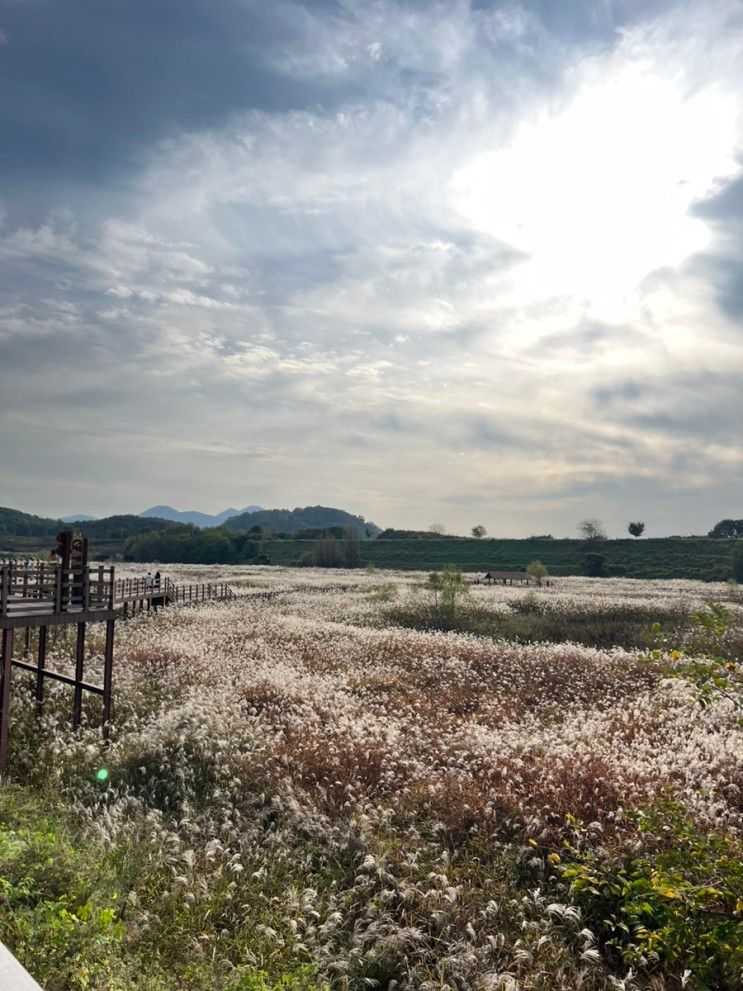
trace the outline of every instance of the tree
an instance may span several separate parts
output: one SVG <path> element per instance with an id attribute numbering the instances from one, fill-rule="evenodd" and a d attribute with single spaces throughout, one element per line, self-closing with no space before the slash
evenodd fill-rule
<path id="1" fill-rule="evenodd" d="M 329 537 L 314 541 L 309 556 L 312 565 L 316 567 L 342 567 L 343 561 L 339 547 L 340 542 Z"/>
<path id="2" fill-rule="evenodd" d="M 599 544 L 607 539 L 607 535 L 604 526 L 600 520 L 594 518 L 585 519 L 579 523 L 577 528 L 580 535 L 591 547 Z"/>
<path id="3" fill-rule="evenodd" d="M 534 560 L 526 567 L 527 574 L 534 578 L 538 587 L 541 587 L 543 579 L 548 575 L 548 568 L 538 560 Z"/>
<path id="4" fill-rule="evenodd" d="M 630 522 L 628 526 L 628 532 L 636 538 L 639 538 L 645 530 L 645 523 L 638 521 L 636 522 Z"/>
<path id="5" fill-rule="evenodd" d="M 459 608 L 467 603 L 470 598 L 470 590 L 459 569 L 448 565 L 442 572 L 431 572 L 424 587 L 431 593 L 433 598 L 432 609 L 432 616 L 437 626 L 447 629 L 456 628 Z"/>
<path id="6" fill-rule="evenodd" d="M 707 535 L 712 538 L 739 538 L 743 537 L 743 519 L 725 519 L 718 522 Z"/>
<path id="7" fill-rule="evenodd" d="M 431 523 L 428 528 L 429 532 L 437 535 L 442 536 L 446 534 L 446 528 L 443 524 L 439 523 Z"/>
<path id="8" fill-rule="evenodd" d="M 483 538 L 487 533 L 486 527 L 481 524 L 477 524 L 479 525 L 473 526 L 471 532 L 473 537 L 478 540 Z"/>
<path id="9" fill-rule="evenodd" d="M 732 571 L 733 577 L 738 583 L 743 583 L 743 539 L 737 541 L 734 547 L 732 555 Z"/>

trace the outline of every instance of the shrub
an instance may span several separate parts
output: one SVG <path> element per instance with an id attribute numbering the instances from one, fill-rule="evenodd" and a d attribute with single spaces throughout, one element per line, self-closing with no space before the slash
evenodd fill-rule
<path id="1" fill-rule="evenodd" d="M 743 967 L 743 942 L 739 939 L 743 915 L 743 862 L 731 843 L 721 836 L 700 832 L 686 816 L 681 806 L 669 804 L 635 815 L 639 836 L 640 855 L 617 863 L 602 859 L 596 854 L 585 856 L 573 851 L 576 861 L 564 868 L 564 878 L 570 883 L 570 893 L 588 914 L 590 923 L 602 933 L 606 946 L 618 954 L 625 965 L 636 966 L 655 960 L 698 979 L 704 988 L 734 988 Z"/>

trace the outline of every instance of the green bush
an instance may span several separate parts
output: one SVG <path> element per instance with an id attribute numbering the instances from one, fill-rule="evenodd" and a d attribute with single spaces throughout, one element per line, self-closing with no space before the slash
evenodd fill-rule
<path id="1" fill-rule="evenodd" d="M 641 854 L 617 864 L 598 854 L 584 855 L 573 850 L 574 861 L 564 867 L 563 876 L 569 883 L 571 896 L 582 908 L 590 925 L 601 934 L 605 947 L 619 956 L 624 965 L 636 966 L 656 963 L 680 976 L 687 971 L 686 988 L 711 989 L 737 989 L 743 962 L 743 862 L 740 852 L 727 837 L 701 832 L 686 816 L 681 806 L 666 804 L 646 812 L 626 815 L 637 824 Z"/>

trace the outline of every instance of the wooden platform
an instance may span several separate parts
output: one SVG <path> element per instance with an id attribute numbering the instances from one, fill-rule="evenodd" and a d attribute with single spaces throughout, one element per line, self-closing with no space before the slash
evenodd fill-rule
<path id="1" fill-rule="evenodd" d="M 72 566 L 40 561 L 8 561 L 0 564 L 0 781 L 5 772 L 12 672 L 14 668 L 35 674 L 37 712 L 42 713 L 45 681 L 50 680 L 72 686 L 74 690 L 72 725 L 75 729 L 81 725 L 84 692 L 102 697 L 101 725 L 104 737 L 108 735 L 112 706 L 113 663 L 115 622 L 119 613 L 181 604 L 194 604 L 235 599 L 235 594 L 227 584 L 204 584 L 176 585 L 167 579 L 156 580 L 152 577 L 116 579 L 114 566 Z M 74 677 L 46 668 L 48 627 L 75 625 Z M 90 623 L 105 623 L 103 686 L 95 685 L 85 681 L 86 631 Z M 19 630 L 25 630 L 22 660 L 15 656 Z M 32 630 L 37 630 L 36 642 L 32 645 Z M 35 653 L 36 664 L 29 663 Z"/>

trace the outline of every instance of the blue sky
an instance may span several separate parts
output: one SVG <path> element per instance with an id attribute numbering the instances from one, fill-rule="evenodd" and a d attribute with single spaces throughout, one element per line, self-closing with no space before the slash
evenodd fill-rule
<path id="1" fill-rule="evenodd" d="M 480 521 L 495 535 L 570 534 L 581 517 L 598 516 L 618 535 L 632 518 L 646 519 L 649 534 L 704 532 L 722 516 L 741 515 L 743 171 L 743 3 L 593 2 L 252 2 L 248 0 L 3 0 L 0 11 L 0 503 L 44 514 L 135 512 L 155 502 L 216 512 L 228 505 L 340 505 L 383 524 L 424 527 L 434 519 L 459 532 Z"/>

